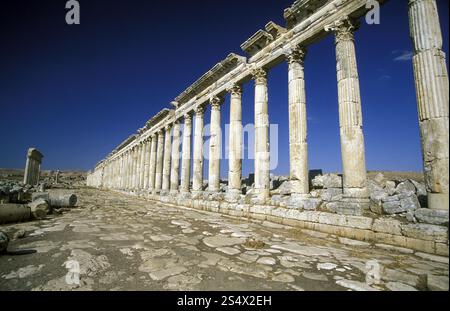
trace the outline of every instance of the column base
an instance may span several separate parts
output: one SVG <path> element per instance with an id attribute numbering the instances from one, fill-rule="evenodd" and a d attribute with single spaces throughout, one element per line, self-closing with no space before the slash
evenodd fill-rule
<path id="1" fill-rule="evenodd" d="M 195 190 L 191 191 L 191 198 L 194 199 L 199 199 L 203 198 L 203 191 L 198 190 Z"/>
<path id="2" fill-rule="evenodd" d="M 436 210 L 449 210 L 449 194 L 447 193 L 427 193 L 427 196 L 428 208 Z"/>
<path id="3" fill-rule="evenodd" d="M 225 196 L 225 200 L 230 203 L 238 203 L 242 196 L 242 192 L 240 190 L 234 189 L 229 189 Z"/>

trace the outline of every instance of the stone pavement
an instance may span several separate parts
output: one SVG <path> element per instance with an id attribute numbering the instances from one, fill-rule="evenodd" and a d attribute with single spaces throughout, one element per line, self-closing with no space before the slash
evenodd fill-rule
<path id="1" fill-rule="evenodd" d="M 448 290 L 448 258 L 412 252 L 406 249 L 384 249 L 371 247 L 364 243 L 316 232 L 295 229 L 270 223 L 243 219 L 236 219 L 213 213 L 174 207 L 112 192 L 84 188 L 75 191 L 79 199 L 78 208 L 65 211 L 60 215 L 52 215 L 46 220 L 4 226 L 0 227 L 11 236 L 20 230 L 26 230 L 25 238 L 11 241 L 9 249 L 35 249 L 38 253 L 20 256 L 0 255 L 0 290 L 292 290 L 296 291 L 311 290 Z M 367 263 L 381 264 L 379 284 L 368 285 L 366 281 Z M 75 270 L 79 264 L 80 285 L 68 284 L 76 280 L 76 275 L 67 273 Z"/>

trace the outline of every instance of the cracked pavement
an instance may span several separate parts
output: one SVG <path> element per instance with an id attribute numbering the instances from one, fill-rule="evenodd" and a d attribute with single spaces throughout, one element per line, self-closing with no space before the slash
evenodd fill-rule
<path id="1" fill-rule="evenodd" d="M 25 237 L 11 241 L 9 249 L 35 249 L 37 253 L 20 256 L 0 255 L 0 290 L 220 290 L 291 290 L 295 291 L 328 290 L 419 290 L 448 288 L 448 258 L 424 254 L 414 254 L 408 250 L 397 250 L 377 248 L 364 243 L 313 231 L 296 229 L 267 222 L 233 218 L 219 214 L 171 206 L 117 193 L 87 188 L 74 190 L 78 197 L 78 208 L 66 209 L 60 214 L 50 215 L 46 220 L 0 226 L 5 231 L 12 237 L 17 230 L 25 230 Z M 382 266 L 381 279 L 377 284 L 367 285 L 366 280 L 367 262 L 375 260 Z M 66 277 L 70 268 L 70 261 L 78 261 L 80 270 L 80 285 L 68 284 Z"/>

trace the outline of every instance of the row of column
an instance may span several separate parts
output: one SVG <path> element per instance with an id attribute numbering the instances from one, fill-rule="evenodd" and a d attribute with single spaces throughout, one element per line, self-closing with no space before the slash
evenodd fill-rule
<path id="1" fill-rule="evenodd" d="M 448 80 L 436 5 L 434 0 L 410 0 L 411 37 L 414 44 L 414 65 L 426 179 L 429 195 L 430 208 L 448 208 Z M 169 192 L 198 193 L 203 191 L 203 134 L 205 105 L 199 105 L 194 112 L 195 121 L 193 155 L 193 183 L 190 187 L 192 117 L 190 113 L 184 116 L 184 128 L 182 140 L 180 136 L 180 122 L 176 121 L 137 145 L 114 161 L 105 173 L 108 186 L 130 189 L 146 189 L 163 194 Z M 348 17 L 331 24 L 324 30 L 334 32 L 336 54 L 340 132 L 343 174 L 343 198 L 367 199 L 365 154 L 360 89 L 354 41 L 354 32 L 359 25 Z M 289 66 L 289 132 L 290 154 L 290 178 L 294 195 L 308 196 L 309 190 L 306 98 L 305 93 L 304 64 L 306 49 L 301 46 L 296 46 L 287 51 L 286 56 Z M 254 123 L 255 127 L 255 194 L 263 200 L 269 198 L 270 186 L 270 155 L 267 71 L 263 68 L 255 68 L 251 74 L 255 83 Z M 231 94 L 230 113 L 228 196 L 237 198 L 241 193 L 242 161 L 242 86 L 234 83 L 227 91 Z M 211 130 L 208 192 L 220 192 L 221 124 L 221 106 L 224 99 L 213 96 L 210 100 L 211 110 Z M 182 145 L 182 155 L 180 159 L 180 145 Z M 179 184 L 181 163 L 181 186 Z"/>

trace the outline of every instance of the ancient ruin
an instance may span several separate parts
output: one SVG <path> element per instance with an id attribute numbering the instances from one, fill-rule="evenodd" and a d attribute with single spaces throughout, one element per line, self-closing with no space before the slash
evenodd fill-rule
<path id="1" fill-rule="evenodd" d="M 24 184 L 33 185 L 37 185 L 39 182 L 40 169 L 42 161 L 43 155 L 38 150 L 34 148 L 30 148 L 27 153 L 27 158 L 24 176 Z"/>
<path id="2" fill-rule="evenodd" d="M 261 219 L 374 243 L 394 245 L 425 252 L 448 256 L 448 212 L 449 208 L 448 169 L 448 118 L 449 114 L 448 79 L 442 44 L 442 38 L 435 0 L 409 0 L 410 29 L 414 53 L 414 67 L 426 186 L 422 194 L 426 199 L 420 206 L 414 189 L 405 184 L 392 186 L 397 190 L 387 191 L 386 181 L 376 184 L 368 181 L 365 160 L 365 147 L 362 114 L 363 104 L 360 96 L 354 34 L 358 29 L 358 19 L 367 12 L 366 0 L 298 0 L 284 12 L 286 27 L 270 22 L 240 46 L 248 57 L 231 54 L 192 84 L 171 103 L 173 109 L 164 109 L 151 119 L 135 134 L 129 137 L 96 166 L 87 178 L 87 185 L 141 196 L 153 201 L 218 212 L 234 216 Z M 334 200 L 327 200 L 311 187 L 308 165 L 307 114 L 304 63 L 309 45 L 330 35 L 335 38 L 339 115 L 343 174 L 341 179 L 328 189 L 322 180 L 321 188 L 333 191 Z M 269 130 L 270 123 L 267 76 L 270 69 L 283 62 L 289 62 L 289 104 L 290 178 L 284 186 L 288 191 L 283 196 L 271 194 Z M 254 187 L 242 193 L 242 83 L 254 80 L 254 124 L 255 128 Z M 228 185 L 225 193 L 220 185 L 221 109 L 225 93 L 231 93 Z M 206 105 L 211 105 L 211 140 L 209 152 L 209 178 L 205 189 L 203 173 L 203 141 L 204 113 Z M 384 216 L 394 214 L 406 215 L 411 221 L 403 222 Z M 191 148 L 193 148 L 193 171 L 191 175 Z M 184 125 L 181 133 L 180 123 Z"/>

